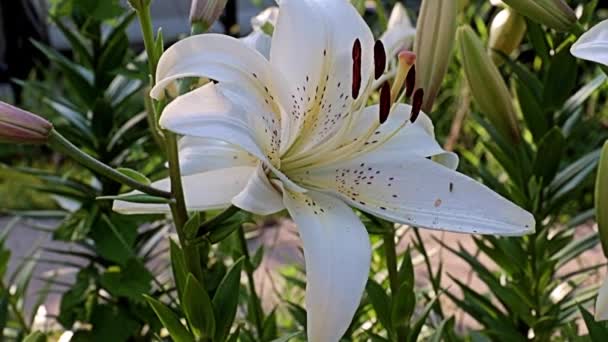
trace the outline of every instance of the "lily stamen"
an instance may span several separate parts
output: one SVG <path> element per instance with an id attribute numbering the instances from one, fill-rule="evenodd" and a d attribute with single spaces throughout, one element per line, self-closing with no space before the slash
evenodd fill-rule
<path id="1" fill-rule="evenodd" d="M 382 41 L 378 40 L 374 43 L 374 76 L 376 80 L 380 78 L 383 74 L 385 70 L 386 66 L 386 53 Z"/>
<path id="2" fill-rule="evenodd" d="M 398 63 L 399 63 L 396 76 L 393 85 L 391 89 L 391 103 L 394 103 L 401 91 L 403 87 L 407 77 L 410 71 L 414 65 L 416 58 L 416 54 L 410 51 L 405 50 L 398 53 Z"/>
<path id="3" fill-rule="evenodd" d="M 352 51 L 353 67 L 352 93 L 353 100 L 358 98 L 361 82 L 361 44 L 359 39 L 357 38 L 354 43 Z"/>
<path id="4" fill-rule="evenodd" d="M 387 120 L 391 110 L 391 103 L 392 105 L 391 96 L 391 89 L 390 84 L 387 80 L 382 86 L 380 92 L 379 115 L 379 121 L 381 125 Z"/>
<path id="5" fill-rule="evenodd" d="M 424 92 L 422 88 L 419 88 L 414 92 L 412 104 L 412 108 L 410 118 L 410 123 L 414 123 L 418 117 L 420 113 L 424 97 Z"/>

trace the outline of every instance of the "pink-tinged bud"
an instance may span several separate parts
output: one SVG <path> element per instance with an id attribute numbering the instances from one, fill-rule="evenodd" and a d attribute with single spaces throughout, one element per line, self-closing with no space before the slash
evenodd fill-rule
<path id="1" fill-rule="evenodd" d="M 193 25 L 198 24 L 208 28 L 218 19 L 223 12 L 227 2 L 227 0 L 192 0 L 190 14 L 190 23 Z"/>
<path id="2" fill-rule="evenodd" d="M 52 124 L 48 121 L 34 114 L 16 107 L 0 101 L 0 142 L 6 142 L 36 144 L 43 144 L 47 142 L 49 135 L 53 128 Z"/>

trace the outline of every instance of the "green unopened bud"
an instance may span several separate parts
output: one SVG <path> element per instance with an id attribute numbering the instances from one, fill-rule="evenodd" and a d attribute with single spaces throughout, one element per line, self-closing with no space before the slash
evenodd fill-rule
<path id="1" fill-rule="evenodd" d="M 0 142 L 26 143 L 29 144 L 43 144 L 47 142 L 50 133 L 53 127 L 50 122 L 36 115 L 29 112 L 0 101 Z"/>
<path id="2" fill-rule="evenodd" d="M 455 33 L 457 28 L 457 17 L 459 2 L 452 0 L 423 0 L 421 7 L 416 29 L 416 34 L 414 46 L 414 52 L 417 56 L 416 65 L 416 88 L 423 88 L 425 96 L 422 107 L 423 111 L 430 112 L 441 85 L 446 73 L 451 56 L 454 44 Z"/>
<path id="3" fill-rule="evenodd" d="M 526 22 L 524 18 L 510 8 L 505 8 L 498 13 L 491 22 L 488 46 L 489 44 L 489 52 L 495 64 L 500 66 L 503 62 L 503 58 L 496 52 L 498 51 L 503 53 L 508 56 L 512 54 L 520 45 L 525 35 L 526 29 Z"/>
<path id="4" fill-rule="evenodd" d="M 472 95 L 479 108 L 487 117 L 495 128 L 508 140 L 517 143 L 520 137 L 519 132 L 515 109 L 511 99 L 511 95 L 505 83 L 498 70 L 486 52 L 482 42 L 469 26 L 464 26 L 459 28 L 458 33 L 458 37 L 464 70 Z"/>
<path id="5" fill-rule="evenodd" d="M 131 6 L 131 7 L 137 11 L 141 11 L 145 9 L 150 6 L 151 0 L 128 0 L 128 2 Z"/>
<path id="6" fill-rule="evenodd" d="M 575 25 L 577 21 L 575 13 L 567 4 L 564 0 L 504 0 L 502 1 L 516 10 L 516 11 L 532 20 L 547 26 L 560 31 L 571 31 Z"/>
<path id="7" fill-rule="evenodd" d="M 595 203 L 596 219 L 598 227 L 598 230 L 604 253 L 604 255 L 608 257 L 608 140 L 603 147 L 599 162 L 595 188 Z M 606 309 L 608 314 L 608 307 Z"/>
<path id="8" fill-rule="evenodd" d="M 190 16 L 190 23 L 194 26 L 199 25 L 205 28 L 204 30 L 208 29 L 220 16 L 223 12 L 227 2 L 227 0 L 193 0 L 191 5 Z"/>

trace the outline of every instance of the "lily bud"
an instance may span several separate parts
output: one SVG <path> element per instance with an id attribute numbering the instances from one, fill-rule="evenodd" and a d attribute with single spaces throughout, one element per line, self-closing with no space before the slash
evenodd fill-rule
<path id="1" fill-rule="evenodd" d="M 507 55 L 511 55 L 520 45 L 525 35 L 526 29 L 526 22 L 523 17 L 510 8 L 505 8 L 498 13 L 491 22 L 488 46 L 489 44 L 489 52 L 495 64 L 499 66 L 503 63 L 503 58 L 496 52 L 499 51 Z"/>
<path id="2" fill-rule="evenodd" d="M 190 21 L 191 25 L 201 25 L 206 28 L 209 28 L 220 16 L 224 10 L 227 0 L 193 0 L 191 4 L 190 17 Z"/>
<path id="3" fill-rule="evenodd" d="M 450 0 L 423 0 L 417 24 L 414 51 L 417 57 L 416 68 L 417 73 L 416 84 L 416 88 L 422 88 L 425 92 L 425 98 L 422 106 L 422 110 L 428 113 L 431 111 L 434 100 L 437 95 L 448 67 L 454 44 L 457 25 L 458 1 Z"/>
<path id="4" fill-rule="evenodd" d="M 498 70 L 487 53 L 480 39 L 469 26 L 464 26 L 459 28 L 458 33 L 458 37 L 464 70 L 472 95 L 479 108 L 487 117 L 496 129 L 508 140 L 517 143 L 520 138 L 515 109 L 511 99 L 511 95 L 505 83 Z"/>
<path id="5" fill-rule="evenodd" d="M 598 231 L 605 256 L 608 256 L 608 142 L 607 140 L 602 149 L 598 168 L 595 189 L 595 203 L 596 219 L 598 227 Z M 605 309 L 606 313 L 605 317 L 608 317 L 608 305 Z"/>
<path id="6" fill-rule="evenodd" d="M 532 20 L 559 31 L 570 31 L 575 25 L 577 21 L 577 18 L 573 10 L 568 6 L 564 0 L 504 0 L 502 1 L 516 10 L 516 11 Z"/>
<path id="7" fill-rule="evenodd" d="M 151 0 L 128 0 L 128 2 L 131 6 L 131 7 L 137 11 L 140 11 L 150 6 Z"/>
<path id="8" fill-rule="evenodd" d="M 29 112 L 0 101 L 0 141 L 7 142 L 35 144 L 43 144 L 47 142 L 50 133 L 53 127 L 50 122 L 36 115 Z"/>

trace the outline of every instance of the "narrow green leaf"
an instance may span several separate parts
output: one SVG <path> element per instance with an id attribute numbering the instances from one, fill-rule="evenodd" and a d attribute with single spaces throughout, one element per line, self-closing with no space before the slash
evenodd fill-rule
<path id="1" fill-rule="evenodd" d="M 33 332 L 24 338 L 23 342 L 46 342 L 47 340 L 47 336 L 43 333 L 39 331 L 34 331 L 36 332 Z"/>
<path id="2" fill-rule="evenodd" d="M 303 332 L 299 331 L 300 332 L 296 332 L 285 335 L 277 339 L 272 340 L 271 342 L 287 342 L 296 337 L 304 335 L 303 334 Z"/>
<path id="3" fill-rule="evenodd" d="M 544 82 L 543 95 L 543 104 L 548 108 L 561 108 L 563 104 L 571 94 L 576 84 L 577 77 L 577 65 L 575 57 L 570 52 L 570 46 L 569 44 L 562 47 L 560 51 L 552 57 L 548 72 Z"/>
<path id="4" fill-rule="evenodd" d="M 185 224 L 183 228 L 184 235 L 185 235 L 187 239 L 191 239 L 195 237 L 198 231 L 201 224 L 200 219 L 200 214 L 201 213 L 197 212 L 191 216 Z"/>
<path id="5" fill-rule="evenodd" d="M 235 318 L 238 306 L 239 298 L 241 272 L 244 260 L 244 258 L 242 257 L 234 263 L 220 283 L 217 289 L 212 301 L 215 312 L 216 326 L 214 341 L 224 341 L 228 335 Z"/>
<path id="6" fill-rule="evenodd" d="M 117 171 L 118 171 L 142 184 L 149 185 L 151 184 L 151 182 L 146 176 L 139 172 L 138 171 L 127 168 L 118 168 Z"/>
<path id="7" fill-rule="evenodd" d="M 173 277 L 178 291 L 179 298 L 182 298 L 185 289 L 187 277 L 186 265 L 183 253 L 181 249 L 173 239 L 170 239 L 170 256 L 172 268 Z"/>
<path id="8" fill-rule="evenodd" d="M 593 316 L 585 309 L 581 306 L 578 307 L 583 317 L 585 323 L 589 332 L 589 337 L 592 342 L 605 342 L 608 335 L 608 330 L 604 324 L 600 322 L 596 322 Z"/>
<path id="9" fill-rule="evenodd" d="M 444 336 L 447 332 L 452 330 L 455 320 L 454 316 L 453 316 L 443 320 L 434 332 L 430 340 L 430 342 L 439 342 L 447 340 L 448 339 Z"/>
<path id="10" fill-rule="evenodd" d="M 129 195 L 104 196 L 96 197 L 96 200 L 118 200 L 126 202 L 136 203 L 155 204 L 169 204 L 173 202 L 169 199 L 143 194 L 133 194 Z"/>
<path id="11" fill-rule="evenodd" d="M 164 326 L 169 332 L 174 341 L 179 342 L 190 342 L 195 341 L 194 337 L 182 324 L 179 319 L 169 308 L 159 301 L 147 295 L 143 295 L 156 314 Z"/>
<path id="12" fill-rule="evenodd" d="M 558 170 L 559 166 L 566 143 L 565 138 L 558 127 L 554 127 L 548 132 L 544 136 L 539 143 L 536 159 L 534 163 L 534 173 L 538 178 L 543 180 L 543 184 L 546 184 L 552 181 Z"/>
<path id="13" fill-rule="evenodd" d="M 369 301 L 372 305 L 379 321 L 384 328 L 388 331 L 390 336 L 392 333 L 392 326 L 391 315 L 390 300 L 384 289 L 382 286 L 370 278 L 367 283 L 366 287 L 367 297 Z"/>
<path id="14" fill-rule="evenodd" d="M 204 339 L 214 337 L 216 325 L 214 314 L 214 309 L 206 290 L 192 274 L 188 274 L 186 284 L 181 303 L 182 307 L 195 335 L 200 338 Z"/>
<path id="15" fill-rule="evenodd" d="M 598 169 L 595 187 L 595 200 L 596 218 L 598 226 L 598 229 L 604 253 L 608 258 L 608 140 L 603 146 L 598 168 Z"/>
<path id="16" fill-rule="evenodd" d="M 391 311 L 391 319 L 393 326 L 398 327 L 405 327 L 409 326 L 409 322 L 414 310 L 415 306 L 415 294 L 411 289 L 411 285 L 407 283 L 403 283 L 399 288 L 396 294 L 393 295 Z"/>

